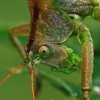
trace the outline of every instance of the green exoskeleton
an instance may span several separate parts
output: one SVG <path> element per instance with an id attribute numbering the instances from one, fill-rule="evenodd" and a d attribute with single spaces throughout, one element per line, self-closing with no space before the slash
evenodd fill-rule
<path id="1" fill-rule="evenodd" d="M 52 71 L 55 71 L 64 73 L 68 73 L 68 74 L 76 70 L 78 65 L 81 61 L 81 58 L 77 55 L 73 53 L 73 50 L 63 45 L 63 43 L 73 36 L 77 36 L 78 40 L 82 45 L 82 78 L 81 87 L 83 94 L 83 100 L 90 100 L 89 97 L 89 93 L 92 88 L 92 83 L 93 63 L 93 41 L 90 34 L 89 30 L 86 26 L 82 24 L 81 20 L 82 20 L 87 16 L 91 15 L 94 19 L 100 21 L 100 1 L 98 0 L 28 0 L 28 4 L 31 15 L 31 21 L 30 25 L 23 25 L 15 27 L 9 30 L 10 34 L 9 34 L 12 41 L 18 50 L 22 57 L 23 58 L 27 57 L 26 58 L 22 64 L 23 65 L 28 64 L 26 63 L 31 62 L 32 68 L 32 72 L 31 76 L 32 76 L 34 67 L 39 63 L 43 63 L 46 64 L 51 67 Z M 25 47 L 26 55 L 25 57 L 25 54 L 23 50 L 16 37 L 14 36 L 22 35 L 27 36 L 29 33 L 29 40 Z M 32 77 L 31 77 L 32 83 L 32 94 L 33 100 L 34 100 L 33 80 Z"/>

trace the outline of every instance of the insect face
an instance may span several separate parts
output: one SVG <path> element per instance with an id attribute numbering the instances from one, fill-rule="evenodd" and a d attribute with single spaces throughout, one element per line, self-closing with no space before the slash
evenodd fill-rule
<path id="1" fill-rule="evenodd" d="M 53 71 L 58 71 L 59 73 L 59 71 L 64 73 L 68 73 L 67 74 L 76 70 L 77 69 L 78 69 L 77 67 L 81 61 L 81 60 L 77 55 L 73 53 L 72 49 L 66 47 L 62 45 L 60 45 L 56 43 L 47 43 L 49 42 L 44 43 L 40 43 L 35 41 L 33 45 L 29 54 L 29 58 L 31 62 L 31 64 L 36 66 L 38 63 L 42 63 L 47 65 L 50 66 Z"/>

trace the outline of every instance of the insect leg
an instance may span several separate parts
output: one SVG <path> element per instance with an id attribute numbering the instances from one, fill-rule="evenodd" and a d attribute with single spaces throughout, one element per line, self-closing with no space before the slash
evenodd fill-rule
<path id="1" fill-rule="evenodd" d="M 17 26 L 14 27 L 9 29 L 9 36 L 11 41 L 19 53 L 22 59 L 25 59 L 26 57 L 26 55 L 25 50 L 24 50 L 22 45 L 18 38 L 18 36 L 29 36 L 29 32 L 30 28 L 29 24 L 26 24 Z M 31 68 L 30 64 L 29 63 L 27 66 L 27 68 L 29 69 L 29 73 Z"/>
<path id="2" fill-rule="evenodd" d="M 12 42 L 15 46 L 19 52 L 22 57 L 22 58 L 25 58 L 25 54 L 21 44 L 17 38 L 16 36 L 18 36 L 20 32 L 24 33 L 24 34 L 21 35 L 25 35 L 25 32 L 22 31 L 27 29 L 28 30 L 28 25 L 22 25 L 22 26 L 18 26 L 18 27 L 16 27 L 9 30 L 9 35 Z M 11 77 L 14 73 L 17 72 L 20 68 L 23 67 L 23 65 L 26 65 L 23 63 L 17 67 L 17 68 L 8 75 L 0 83 L 1 84 L 6 81 L 9 77 Z M 15 35 L 17 35 L 15 36 Z"/>
<path id="3" fill-rule="evenodd" d="M 25 52 L 21 43 L 17 37 L 20 36 L 28 36 L 29 35 L 29 31 L 30 27 L 27 23 L 26 25 L 22 25 L 13 27 L 14 28 L 9 29 L 9 36 L 11 41 L 18 51 L 22 58 L 23 58 L 27 57 L 25 56 Z"/>
<path id="4" fill-rule="evenodd" d="M 77 30 L 77 33 L 76 33 L 78 37 L 79 42 L 82 44 L 82 78 L 81 82 L 82 80 L 81 86 L 83 87 L 81 87 L 83 92 L 83 96 L 84 100 L 89 100 L 89 92 L 91 91 L 92 87 L 92 80 L 93 66 L 93 42 L 89 31 L 87 27 L 86 29 L 86 25 L 85 27 L 81 22 L 77 21 L 75 21 L 75 27 L 77 24 L 77 29 L 75 31 Z"/>

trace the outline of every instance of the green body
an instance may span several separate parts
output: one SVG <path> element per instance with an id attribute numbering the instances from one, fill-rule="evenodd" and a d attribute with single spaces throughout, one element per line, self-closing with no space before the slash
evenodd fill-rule
<path id="1" fill-rule="evenodd" d="M 72 49 L 70 49 L 62 45 L 63 43 L 63 42 L 67 41 L 68 38 L 73 36 L 77 36 L 80 43 L 83 43 L 85 39 L 86 41 L 88 36 L 89 37 L 88 41 L 92 41 L 91 36 L 88 29 L 82 24 L 79 20 L 89 15 L 92 15 L 93 13 L 94 8 L 98 6 L 100 4 L 98 3 L 97 3 L 92 0 L 52 0 L 42 0 L 47 4 L 41 5 L 43 6 L 39 5 L 39 7 L 40 11 L 35 33 L 35 40 L 34 44 L 32 48 L 33 56 L 34 57 L 30 59 L 35 59 L 34 56 L 34 55 L 38 55 L 39 61 L 36 60 L 32 62 L 36 63 L 35 64 L 35 66 L 37 62 L 41 62 L 48 65 L 52 68 L 53 71 L 59 71 L 64 73 L 68 73 L 73 71 L 78 68 L 77 67 L 81 60 L 77 55 L 73 53 Z M 46 57 L 41 57 L 43 56 L 44 52 L 42 55 L 39 53 L 39 48 L 42 46 L 44 46 L 48 48 L 50 54 Z M 30 53 L 29 57 L 31 55 Z M 84 32 L 85 30 L 85 34 Z"/>
<path id="2" fill-rule="evenodd" d="M 42 63 L 46 64 L 51 67 L 52 71 L 54 71 L 66 73 L 68 74 L 78 69 L 78 66 L 81 61 L 81 60 L 77 55 L 73 53 L 72 49 L 70 49 L 67 47 L 63 46 L 63 43 L 69 39 L 69 37 L 76 36 L 77 36 L 78 40 L 82 45 L 82 84 L 81 86 L 85 100 L 89 100 L 89 91 L 90 91 L 92 87 L 92 83 L 93 63 L 93 45 L 91 36 L 88 28 L 82 24 L 81 20 L 90 15 L 95 19 L 99 21 L 100 19 L 100 13 L 99 8 L 100 10 L 100 4 L 99 0 L 40 0 L 37 5 L 33 4 L 36 3 L 36 4 L 38 3 L 34 1 L 34 2 L 31 6 L 29 3 L 29 6 L 31 14 L 31 20 L 35 21 L 34 20 L 34 14 L 32 9 L 32 5 L 34 8 L 34 6 L 38 8 L 39 12 L 38 20 L 37 20 L 35 29 L 34 42 L 30 52 L 28 56 L 32 63 L 32 65 L 35 65 L 41 62 Z M 32 29 L 34 28 L 32 24 L 32 22 L 30 26 L 31 28 L 30 32 L 32 35 Z M 30 0 L 29 1 L 32 3 L 32 1 Z M 42 6 L 41 4 L 42 2 Z"/>
<path id="3" fill-rule="evenodd" d="M 16 47 L 23 59 L 24 57 L 25 59 L 25 54 L 21 46 L 15 36 L 16 35 L 17 36 L 20 32 L 22 36 L 26 34 L 24 33 L 30 33 L 28 44 L 25 47 L 26 54 L 27 58 L 24 60 L 24 64 L 27 64 L 30 60 L 32 66 L 36 66 L 39 62 L 40 63 L 46 64 L 51 67 L 52 71 L 60 72 L 69 74 L 77 69 L 80 62 L 82 61 L 82 75 L 81 86 L 83 92 L 83 96 L 84 100 L 89 100 L 89 92 L 92 88 L 92 83 L 93 63 L 93 41 L 90 34 L 89 30 L 86 26 L 82 24 L 81 20 L 90 15 L 91 16 L 96 20 L 100 21 L 100 0 L 28 0 L 28 4 L 31 15 L 31 22 L 30 26 L 28 25 L 24 25 L 12 28 L 9 32 L 9 33 L 11 40 Z M 63 45 L 63 43 L 73 36 L 77 36 L 78 41 L 82 44 L 82 60 L 81 59 L 78 55 L 74 54 L 73 50 Z M 26 51 L 30 50 L 29 51 L 29 52 Z"/>

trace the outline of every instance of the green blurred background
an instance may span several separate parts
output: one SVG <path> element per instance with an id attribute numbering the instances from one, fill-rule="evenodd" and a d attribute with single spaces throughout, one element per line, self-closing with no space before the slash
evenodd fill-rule
<path id="1" fill-rule="evenodd" d="M 27 0 L 4 0 L 0 0 L 0 80 L 6 76 L 11 70 L 13 68 L 17 67 L 22 61 L 21 57 L 13 46 L 10 40 L 9 41 L 8 30 L 10 27 L 30 22 L 30 15 L 27 4 Z M 0 87 L 0 100 L 31 100 L 30 78 L 28 71 L 26 67 L 23 67 L 20 72 L 14 75 L 1 86 Z M 96 21 L 94 21 L 91 17 L 87 17 L 83 22 L 90 30 L 94 43 L 94 64 L 93 83 L 93 90 L 91 93 L 91 100 L 100 100 L 100 77 L 99 79 L 100 73 L 100 23 Z M 77 99 L 78 100 L 82 100 L 81 94 L 82 95 L 80 87 L 81 87 L 81 66 L 79 66 L 79 70 L 69 75 L 66 75 L 61 73 L 57 73 L 51 72 L 49 67 L 40 64 L 40 65 L 36 66 L 40 69 L 43 70 L 48 73 L 58 77 L 62 79 L 62 80 L 66 82 L 73 92 Z M 68 93 L 63 90 L 65 89 L 57 88 L 56 88 L 44 79 L 42 81 L 42 89 L 39 95 L 39 96 L 36 97 L 36 100 L 73 100 Z M 74 52 L 81 56 L 81 50 L 82 52 L 81 46 L 78 42 L 75 36 L 74 38 L 71 38 L 67 41 L 66 45 L 74 50 Z M 28 38 L 23 38 L 21 37 L 20 39 L 24 45 L 27 42 Z"/>

